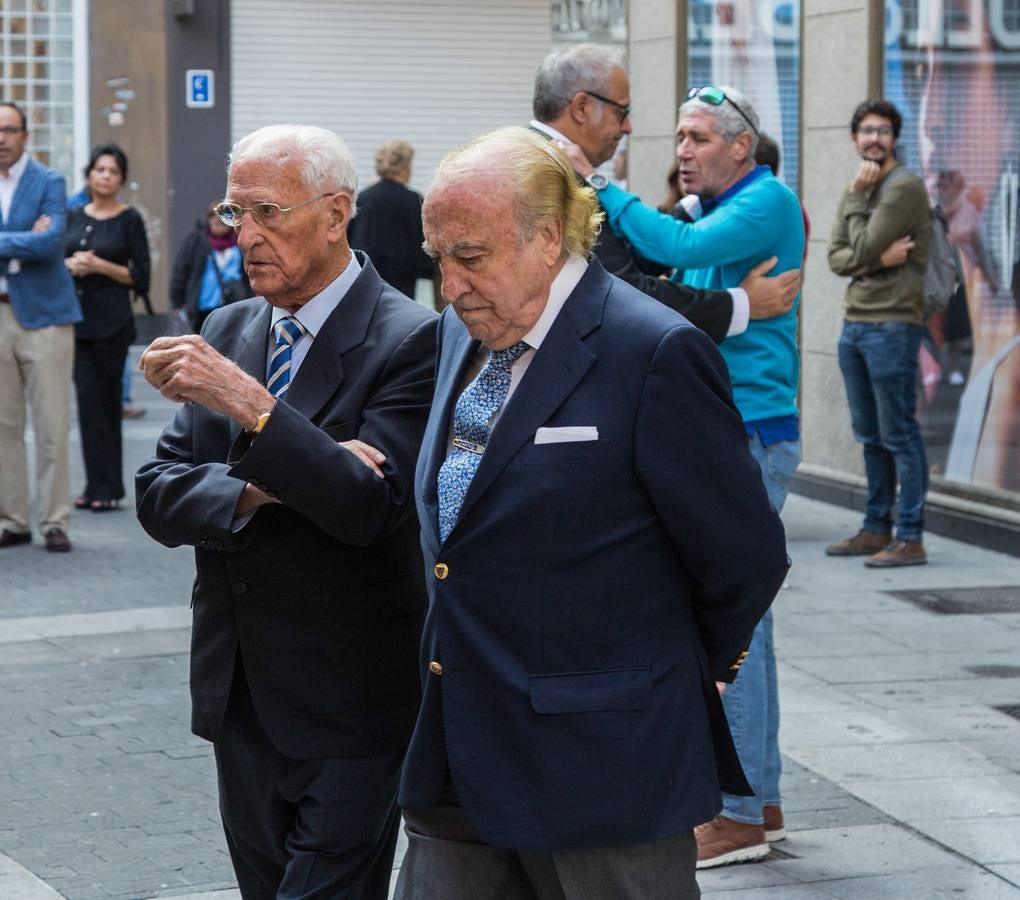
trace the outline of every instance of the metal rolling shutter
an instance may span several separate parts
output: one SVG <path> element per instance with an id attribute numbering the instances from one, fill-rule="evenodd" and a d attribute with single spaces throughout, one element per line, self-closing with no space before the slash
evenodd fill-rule
<path id="1" fill-rule="evenodd" d="M 289 122 L 320 125 L 336 131 L 348 142 L 359 164 L 359 183 L 363 188 L 375 178 L 372 156 L 377 145 L 390 138 L 404 138 L 416 148 L 412 186 L 424 191 L 438 162 L 447 151 L 477 133 L 506 124 L 526 124 L 530 118 L 533 81 L 538 64 L 551 47 L 549 0 L 438 0 L 434 2 L 398 2 L 386 0 L 233 0 L 231 32 L 232 74 L 232 134 L 234 139 L 265 124 Z"/>

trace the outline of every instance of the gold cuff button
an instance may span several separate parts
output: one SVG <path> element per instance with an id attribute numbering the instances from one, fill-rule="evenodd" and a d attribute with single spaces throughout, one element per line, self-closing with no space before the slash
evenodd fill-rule
<path id="1" fill-rule="evenodd" d="M 429 671 L 433 674 L 439 676 L 443 675 L 443 668 L 441 664 L 437 661 L 434 660 L 429 663 Z"/>
<path id="2" fill-rule="evenodd" d="M 439 562 L 434 565 L 434 575 L 439 580 L 445 580 L 449 573 L 449 569 L 446 563 Z"/>

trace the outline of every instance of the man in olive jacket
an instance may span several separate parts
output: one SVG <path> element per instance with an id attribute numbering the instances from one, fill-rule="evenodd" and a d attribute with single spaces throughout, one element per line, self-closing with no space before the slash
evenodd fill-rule
<path id="1" fill-rule="evenodd" d="M 930 221 L 928 194 L 921 178 L 903 169 L 892 153 L 903 121 L 895 105 L 883 100 L 867 100 L 858 106 L 851 121 L 851 138 L 862 160 L 855 177 L 841 199 L 831 233 L 828 252 L 830 267 L 836 274 L 852 277 L 844 298 L 845 321 L 838 347 L 839 364 L 844 377 L 855 438 L 862 444 L 869 492 L 862 531 L 827 548 L 828 556 L 864 555 L 866 566 L 878 568 L 922 564 L 927 561 L 922 541 L 924 500 L 928 485 L 928 466 L 916 415 L 918 358 L 923 326 L 923 279 L 928 257 Z M 895 540 L 892 533 L 897 480 L 900 488 Z"/>

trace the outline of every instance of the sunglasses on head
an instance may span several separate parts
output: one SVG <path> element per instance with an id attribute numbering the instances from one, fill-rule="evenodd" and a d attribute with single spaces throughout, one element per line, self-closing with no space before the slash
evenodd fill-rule
<path id="1" fill-rule="evenodd" d="M 712 106 L 720 106 L 725 102 L 730 104 L 743 118 L 755 135 L 760 136 L 759 130 L 747 115 L 721 88 L 710 85 L 691 88 L 686 95 L 686 100 L 699 99 Z"/>

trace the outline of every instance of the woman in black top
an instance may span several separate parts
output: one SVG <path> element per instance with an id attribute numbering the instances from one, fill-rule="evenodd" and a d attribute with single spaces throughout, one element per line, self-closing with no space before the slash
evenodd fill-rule
<path id="1" fill-rule="evenodd" d="M 65 247 L 65 264 L 74 279 L 84 319 L 76 325 L 76 351 L 74 375 L 86 479 L 84 491 L 75 501 L 75 507 L 99 512 L 117 508 L 124 493 L 122 471 L 121 410 L 120 379 L 134 331 L 131 292 L 148 293 L 150 273 L 150 258 L 144 223 L 139 213 L 116 197 L 127 176 L 128 162 L 122 150 L 113 143 L 94 147 L 85 173 L 91 202 L 69 213 Z"/>
<path id="2" fill-rule="evenodd" d="M 348 230 L 349 245 L 366 252 L 381 277 L 398 290 L 414 300 L 417 279 L 433 279 L 435 265 L 422 249 L 424 238 L 422 222 L 422 195 L 407 187 L 411 177 L 411 167 L 414 151 L 410 144 L 402 140 L 391 140 L 380 146 L 375 153 L 375 165 L 379 180 L 358 195 L 357 214 L 351 221 Z"/>

